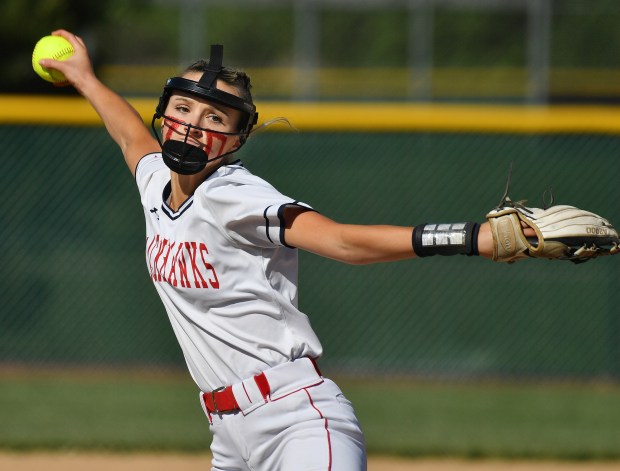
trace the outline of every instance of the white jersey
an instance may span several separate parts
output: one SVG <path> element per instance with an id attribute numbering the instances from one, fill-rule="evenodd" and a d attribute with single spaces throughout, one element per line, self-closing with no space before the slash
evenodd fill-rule
<path id="1" fill-rule="evenodd" d="M 170 172 L 158 152 L 143 157 L 136 168 L 136 178 L 146 219 L 146 260 L 149 273 L 162 300 L 194 381 L 203 392 L 238 382 L 278 364 L 305 356 L 317 359 L 322 353 L 322 347 L 306 315 L 297 309 L 297 249 L 285 244 L 282 210 L 289 205 L 307 206 L 283 195 L 265 181 L 251 174 L 239 161 L 219 168 L 202 183 L 195 192 L 176 212 L 166 204 L 170 191 Z"/>

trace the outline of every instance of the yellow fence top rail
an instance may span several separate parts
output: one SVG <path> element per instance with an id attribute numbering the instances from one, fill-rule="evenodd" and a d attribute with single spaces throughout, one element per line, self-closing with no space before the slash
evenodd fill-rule
<path id="1" fill-rule="evenodd" d="M 259 124 L 277 117 L 286 117 L 294 127 L 301 131 L 342 132 L 487 132 L 510 133 L 597 133 L 620 134 L 620 106 L 568 105 L 539 106 L 521 105 L 435 104 L 355 102 L 305 103 L 301 102 L 258 102 Z M 101 121 L 84 98 L 78 97 L 66 97 L 19 95 L 0 95 L 0 125 L 25 125 L 92 126 L 101 125 Z M 129 102 L 136 108 L 146 123 L 150 123 L 158 98 L 128 98 Z M 274 125 L 269 128 L 275 131 L 290 129 L 281 125 Z"/>

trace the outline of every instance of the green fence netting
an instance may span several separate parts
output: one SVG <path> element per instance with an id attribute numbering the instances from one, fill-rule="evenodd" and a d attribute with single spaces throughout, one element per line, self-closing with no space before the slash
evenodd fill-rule
<path id="1" fill-rule="evenodd" d="M 368 266 L 349 266 L 301 252 L 300 303 L 324 343 L 325 353 L 321 363 L 325 370 L 361 375 L 380 373 L 441 377 L 620 378 L 620 264 L 613 256 L 582 264 L 533 260 L 505 266 L 474 257 L 435 258 Z M 4 126 L 0 128 L 3 167 L 0 224 L 0 251 L 2 258 L 0 325 L 0 363 L 8 365 L 148 365 L 156 367 L 183 366 L 183 361 L 166 316 L 148 276 L 144 260 L 144 223 L 136 188 L 116 146 L 101 127 Z M 514 165 L 511 193 L 512 199 L 528 199 L 529 206 L 542 206 L 543 191 L 552 187 L 557 203 L 576 204 L 620 222 L 617 198 L 619 175 L 620 136 L 403 133 L 290 133 L 266 133 L 251 140 L 241 152 L 245 165 L 289 195 L 342 222 L 411 225 L 427 222 L 478 220 L 501 199 L 510 163 Z"/>

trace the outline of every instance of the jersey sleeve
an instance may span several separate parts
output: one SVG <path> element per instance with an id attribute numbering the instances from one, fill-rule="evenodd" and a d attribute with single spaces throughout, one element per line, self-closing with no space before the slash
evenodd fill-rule
<path id="1" fill-rule="evenodd" d="M 210 189 L 208 199 L 211 212 L 214 218 L 226 232 L 229 238 L 241 245 L 251 245 L 261 247 L 268 247 L 281 246 L 292 247 L 286 243 L 284 234 L 286 223 L 284 216 L 284 210 L 289 206 L 296 206 L 313 210 L 309 205 L 286 196 L 281 193 L 265 181 L 257 177 Z"/>
<path id="2" fill-rule="evenodd" d="M 151 181 L 151 177 L 157 172 L 167 168 L 164 163 L 160 153 L 152 153 L 146 155 L 138 162 L 135 174 L 135 178 L 140 194 L 143 195 L 149 182 Z"/>

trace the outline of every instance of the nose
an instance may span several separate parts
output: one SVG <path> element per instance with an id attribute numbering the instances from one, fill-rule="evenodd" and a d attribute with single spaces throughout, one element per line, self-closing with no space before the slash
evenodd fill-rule
<path id="1" fill-rule="evenodd" d="M 189 123 L 186 127 L 186 134 L 192 137 L 197 138 L 202 136 L 203 132 L 202 130 L 191 123 Z"/>

